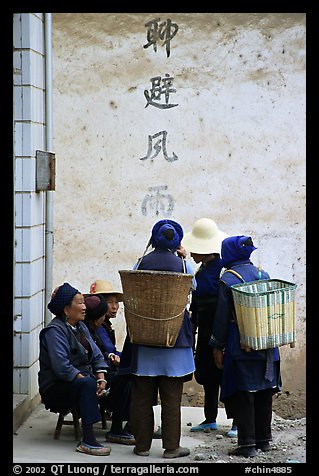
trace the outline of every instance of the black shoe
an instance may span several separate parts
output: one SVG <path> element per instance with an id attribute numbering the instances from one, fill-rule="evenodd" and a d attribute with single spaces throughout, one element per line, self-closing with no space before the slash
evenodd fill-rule
<path id="1" fill-rule="evenodd" d="M 263 452 L 267 452 L 271 450 L 272 449 L 269 442 L 262 442 L 260 443 L 256 443 L 256 449 L 260 449 Z"/>
<path id="2" fill-rule="evenodd" d="M 258 455 L 255 446 L 246 446 L 244 447 L 238 447 L 232 450 L 230 450 L 228 454 L 234 456 L 253 457 Z"/>

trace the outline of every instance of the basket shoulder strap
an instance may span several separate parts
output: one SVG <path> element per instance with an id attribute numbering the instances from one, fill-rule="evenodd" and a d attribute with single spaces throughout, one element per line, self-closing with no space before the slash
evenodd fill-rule
<path id="1" fill-rule="evenodd" d="M 183 273 L 186 274 L 187 270 L 186 272 L 186 265 L 185 260 L 182 256 Z"/>
<path id="2" fill-rule="evenodd" d="M 142 256 L 138 259 L 137 264 L 135 270 L 137 270 L 138 269 L 141 262 L 147 251 L 151 244 L 151 238 L 150 238 L 147 244 Z"/>
<path id="3" fill-rule="evenodd" d="M 237 272 L 231 269 L 227 269 L 229 270 L 225 270 L 223 274 L 227 272 L 229 272 L 233 274 L 237 277 L 244 283 L 245 283 L 245 281 L 241 275 Z"/>
<path id="4" fill-rule="evenodd" d="M 245 281 L 239 273 L 231 269 L 227 269 L 229 270 L 224 271 L 224 273 L 229 272 L 233 274 L 237 277 L 244 283 L 245 283 Z M 241 349 L 247 352 L 250 352 L 251 350 L 249 346 L 241 343 L 240 345 Z M 232 314 L 234 322 L 238 325 L 238 323 L 235 310 L 232 307 Z"/>

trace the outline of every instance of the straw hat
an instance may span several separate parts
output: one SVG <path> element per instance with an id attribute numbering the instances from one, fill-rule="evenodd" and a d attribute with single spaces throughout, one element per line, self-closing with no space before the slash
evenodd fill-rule
<path id="1" fill-rule="evenodd" d="M 223 240 L 229 236 L 225 233 L 219 230 L 216 224 L 212 219 L 206 218 L 202 218 L 197 220 L 193 226 L 192 231 L 185 234 L 181 244 L 187 251 L 191 253 L 202 254 L 221 253 L 221 244 Z"/>
<path id="2" fill-rule="evenodd" d="M 98 279 L 93 282 L 90 287 L 90 294 L 112 294 L 116 295 L 119 302 L 123 301 L 123 293 L 119 291 L 114 289 L 112 283 L 110 282 Z"/>

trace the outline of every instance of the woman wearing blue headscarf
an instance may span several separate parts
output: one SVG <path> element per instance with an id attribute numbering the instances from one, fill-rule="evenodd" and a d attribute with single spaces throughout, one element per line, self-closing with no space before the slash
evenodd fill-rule
<path id="1" fill-rule="evenodd" d="M 180 447 L 181 429 L 181 401 L 184 381 L 190 379 L 195 368 L 192 348 L 193 344 L 192 330 L 188 312 L 185 310 L 183 323 L 174 347 L 158 347 L 135 344 L 131 344 L 127 335 L 124 345 L 119 369 L 120 373 L 130 373 L 132 377 L 132 391 L 131 424 L 136 443 L 134 453 L 140 456 L 148 456 L 152 441 L 154 425 L 154 395 L 159 391 L 161 406 L 162 441 L 164 450 L 163 457 L 168 459 L 187 456 L 191 451 L 187 448 Z M 180 249 L 183 232 L 182 228 L 176 221 L 164 219 L 158 222 L 153 226 L 152 233 L 149 243 L 155 249 L 140 258 L 134 269 L 177 272 L 184 273 L 183 261 L 176 251 Z"/>
<path id="2" fill-rule="evenodd" d="M 82 441 L 76 446 L 76 451 L 96 456 L 107 456 L 112 452 L 110 448 L 99 443 L 96 439 L 93 425 L 101 419 L 98 400 L 105 395 L 106 377 L 108 367 L 101 352 L 93 340 L 86 326 L 83 322 L 86 314 L 86 307 L 83 294 L 67 282 L 55 289 L 48 304 L 48 308 L 55 316 L 48 325 L 40 331 L 40 354 L 39 358 L 40 368 L 38 375 L 39 391 L 43 405 L 52 412 L 66 414 L 74 407 L 78 410 L 82 423 Z M 105 302 L 104 312 L 108 306 Z"/>
<path id="3" fill-rule="evenodd" d="M 250 457 L 258 455 L 256 449 L 263 451 L 268 451 L 272 448 L 269 443 L 272 439 L 271 429 L 272 411 L 272 395 L 281 390 L 280 362 L 279 349 L 254 350 L 241 347 L 239 330 L 236 322 L 235 311 L 231 288 L 232 285 L 262 279 L 269 279 L 269 274 L 255 266 L 250 259 L 251 253 L 256 249 L 250 237 L 241 235 L 229 237 L 223 240 L 221 250 L 221 259 L 225 270 L 220 279 L 217 305 L 210 344 L 214 349 L 215 362 L 219 368 L 223 368 L 220 400 L 224 403 L 228 417 L 236 420 L 238 431 L 238 447 L 228 454 Z"/>

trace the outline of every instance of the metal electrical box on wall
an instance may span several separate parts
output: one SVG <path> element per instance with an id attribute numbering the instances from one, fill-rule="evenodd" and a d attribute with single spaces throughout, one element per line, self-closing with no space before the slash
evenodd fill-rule
<path id="1" fill-rule="evenodd" d="M 55 154 L 50 152 L 36 150 L 36 191 L 46 191 L 55 190 Z"/>

